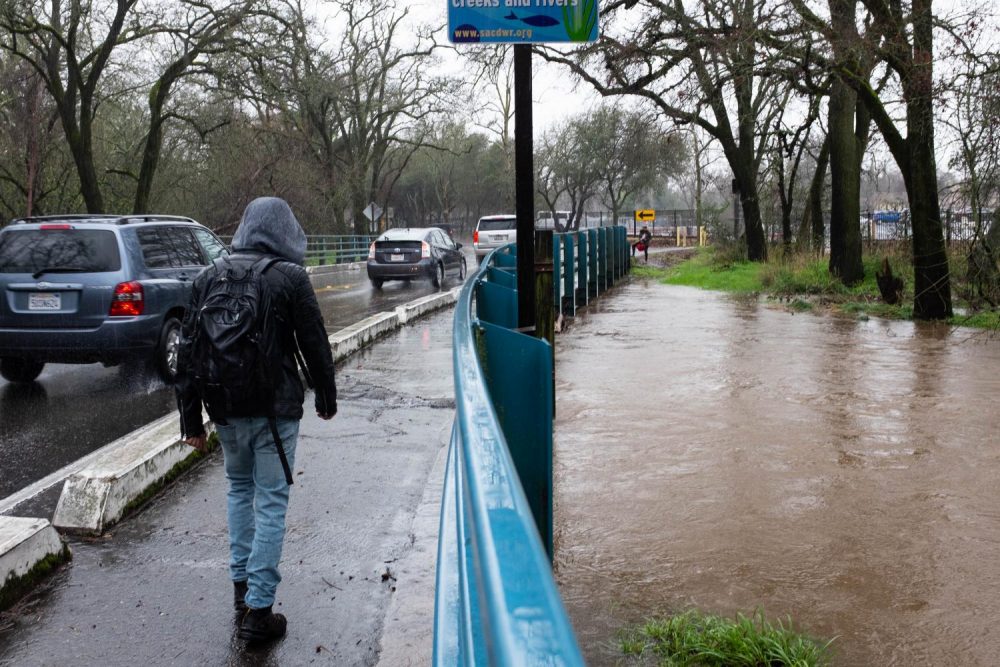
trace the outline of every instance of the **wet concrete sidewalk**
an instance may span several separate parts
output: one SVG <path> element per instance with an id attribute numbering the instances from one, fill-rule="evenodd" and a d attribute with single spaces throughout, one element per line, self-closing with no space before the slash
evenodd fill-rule
<path id="1" fill-rule="evenodd" d="M 73 561 L 26 603 L 0 618 L 0 666 L 72 665 L 375 665 L 382 657 L 386 665 L 427 664 L 431 649 L 437 516 L 444 457 L 454 415 L 451 351 L 452 309 L 446 309 L 401 329 L 338 366 L 338 416 L 326 423 L 310 412 L 312 396 L 307 396 L 297 453 L 276 610 L 289 617 L 288 637 L 268 650 L 248 652 L 234 636 L 225 506 L 226 485 L 219 451 L 159 495 L 149 505 L 99 539 L 70 539 Z"/>

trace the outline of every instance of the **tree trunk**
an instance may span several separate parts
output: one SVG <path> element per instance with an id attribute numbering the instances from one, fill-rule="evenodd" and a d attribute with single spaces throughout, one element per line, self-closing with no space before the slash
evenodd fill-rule
<path id="1" fill-rule="evenodd" d="M 150 127 L 145 144 L 140 168 L 133 208 L 133 214 L 143 214 L 149 212 L 153 181 L 160 155 L 163 135 L 162 122 L 157 111 L 156 118 L 151 119 Z"/>
<path id="2" fill-rule="evenodd" d="M 847 285 L 855 285 L 864 278 L 859 227 L 861 162 L 863 153 L 859 148 L 855 128 L 855 113 L 858 104 L 857 93 L 840 79 L 835 79 L 832 85 L 829 104 L 829 128 L 830 166 L 832 185 L 829 270 Z"/>
<path id="3" fill-rule="evenodd" d="M 952 308 L 948 259 L 942 231 L 936 169 L 933 108 L 934 98 L 932 71 L 932 51 L 933 29 L 931 0 L 913 0 L 913 61 L 912 76 L 907 103 L 908 142 L 910 150 L 910 181 L 908 191 L 913 234 L 914 276 L 914 317 L 920 319 L 945 319 L 953 314 Z"/>
<path id="4" fill-rule="evenodd" d="M 67 124 L 66 113 L 61 113 L 64 129 L 80 182 L 80 192 L 85 204 L 88 213 L 104 213 L 104 205 L 93 157 L 89 123 L 85 123 L 85 127 L 78 129 L 72 116 L 75 110 L 67 110 L 72 117 Z"/>
<path id="5" fill-rule="evenodd" d="M 830 149 L 830 140 L 828 135 L 824 141 L 817 159 L 816 170 L 810 188 L 810 196 L 809 207 L 811 219 L 811 234 L 813 250 L 820 256 L 825 252 L 825 222 L 823 214 L 823 199 L 824 185 L 829 163 Z"/>
<path id="6" fill-rule="evenodd" d="M 938 195 L 936 165 L 933 151 L 927 147 L 933 145 L 933 140 L 928 144 L 918 138 L 911 127 L 912 152 L 911 179 L 913 186 L 908 192 L 913 237 L 914 273 L 914 317 L 918 319 L 945 319 L 952 315 L 948 259 L 941 222 Z M 927 117 L 931 115 L 927 108 Z M 931 123 L 924 127 L 931 128 Z"/>

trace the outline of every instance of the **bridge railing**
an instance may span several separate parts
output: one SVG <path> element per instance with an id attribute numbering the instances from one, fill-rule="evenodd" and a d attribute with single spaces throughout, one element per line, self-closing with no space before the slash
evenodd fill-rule
<path id="1" fill-rule="evenodd" d="M 307 266 L 312 265 L 326 265 L 347 263 L 367 260 L 370 245 L 376 237 L 375 235 L 308 235 L 305 257 Z M 232 237 L 228 236 L 219 236 L 227 245 L 231 243 Z"/>
<path id="2" fill-rule="evenodd" d="M 516 252 L 513 244 L 492 252 L 461 290 L 454 317 L 453 354 L 456 409 L 444 484 L 439 535 L 433 665 L 583 665 L 583 659 L 551 571 L 552 537 L 552 478 L 553 356 L 549 342 L 517 331 Z M 628 270 L 627 245 L 623 227 L 585 230 L 587 252 L 574 253 L 581 236 L 573 232 L 574 245 L 567 245 L 567 235 L 556 235 L 560 269 L 555 271 L 557 285 L 571 279 L 575 290 L 602 292 Z"/>

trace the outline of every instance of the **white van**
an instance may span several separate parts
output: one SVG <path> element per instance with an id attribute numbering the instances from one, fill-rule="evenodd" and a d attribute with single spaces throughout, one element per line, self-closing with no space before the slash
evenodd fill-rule
<path id="1" fill-rule="evenodd" d="M 473 233 L 473 242 L 477 263 L 481 263 L 484 257 L 497 248 L 510 243 L 516 242 L 516 216 L 511 214 L 485 216 L 480 218 Z"/>

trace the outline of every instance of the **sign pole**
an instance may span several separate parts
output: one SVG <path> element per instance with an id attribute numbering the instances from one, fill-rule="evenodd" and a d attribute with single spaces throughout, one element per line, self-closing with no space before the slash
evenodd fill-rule
<path id="1" fill-rule="evenodd" d="M 531 44 L 515 44 L 513 48 L 514 53 L 515 149 L 515 192 L 516 196 L 518 327 L 522 329 L 533 329 L 536 323 L 535 302 L 534 189 L 532 107 Z"/>

